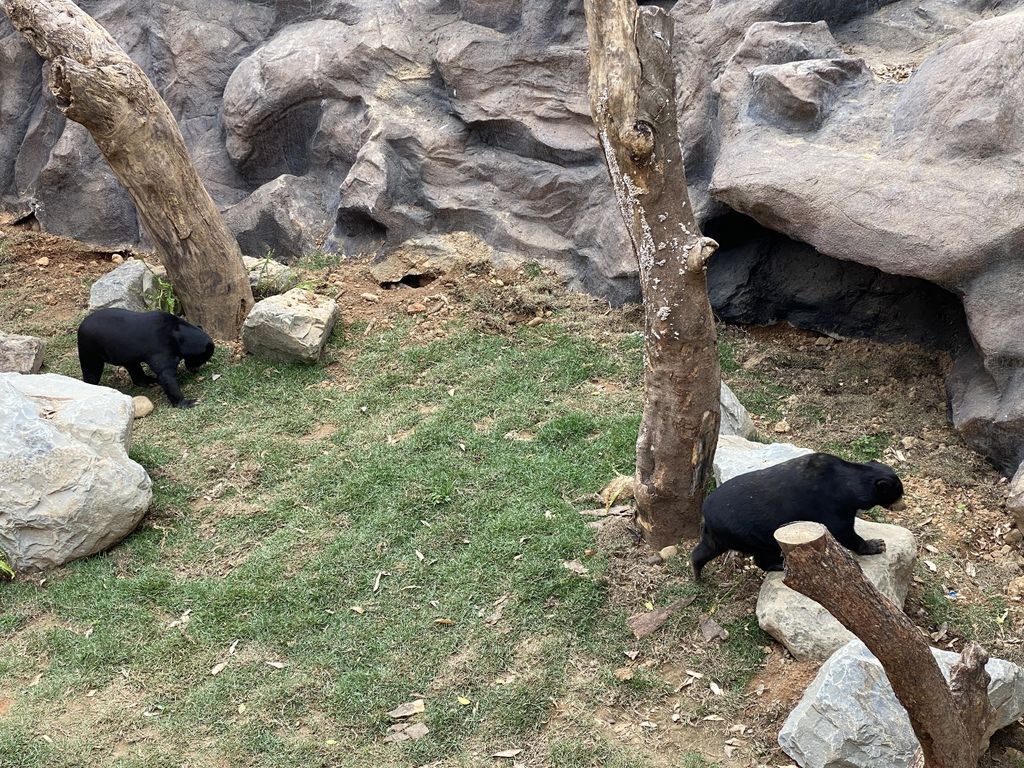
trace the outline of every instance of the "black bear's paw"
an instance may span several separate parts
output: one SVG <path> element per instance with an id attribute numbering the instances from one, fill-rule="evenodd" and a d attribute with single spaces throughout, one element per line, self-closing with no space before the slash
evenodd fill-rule
<path id="1" fill-rule="evenodd" d="M 880 539 L 875 539 L 873 540 L 867 540 L 861 554 L 868 555 L 883 554 L 886 550 L 886 544 L 884 540 Z"/>
<path id="2" fill-rule="evenodd" d="M 197 401 L 194 399 L 183 399 L 173 405 L 176 407 L 184 409 L 194 407 Z"/>

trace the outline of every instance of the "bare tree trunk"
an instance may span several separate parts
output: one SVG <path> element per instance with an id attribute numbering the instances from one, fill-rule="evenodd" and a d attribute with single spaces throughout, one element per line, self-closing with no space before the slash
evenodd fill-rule
<path id="1" fill-rule="evenodd" d="M 174 117 L 150 81 L 98 23 L 69 0 L 0 0 L 13 25 L 49 64 L 49 85 L 59 109 L 70 119 L 87 127 L 115 174 L 134 201 L 143 224 L 163 262 L 188 318 L 219 339 L 234 339 L 254 300 L 237 244 L 197 174 Z"/>
<path id="2" fill-rule="evenodd" d="M 972 644 L 965 648 L 958 663 L 953 667 L 950 687 L 946 682 L 924 637 L 907 616 L 878 591 L 865 577 L 851 554 L 837 543 L 825 527 L 817 523 L 798 522 L 779 528 L 774 535 L 785 556 L 785 584 L 820 604 L 861 640 L 881 663 L 898 699 L 907 711 L 913 728 L 922 747 L 926 768 L 976 768 L 979 758 L 987 748 L 994 716 L 987 694 L 989 676 L 985 669 L 988 658 L 981 646 Z"/>
<path id="3" fill-rule="evenodd" d="M 713 318 L 707 294 L 705 268 L 718 243 L 701 235 L 689 202 L 677 127 L 674 68 L 671 55 L 673 20 L 657 7 L 637 8 L 635 0 L 584 0 L 590 44 L 590 103 L 618 202 L 638 261 L 645 316 L 645 405 L 637 443 L 636 488 L 639 521 L 648 544 L 657 549 L 699 532 L 700 509 L 710 472 L 718 435 L 720 376 Z"/>

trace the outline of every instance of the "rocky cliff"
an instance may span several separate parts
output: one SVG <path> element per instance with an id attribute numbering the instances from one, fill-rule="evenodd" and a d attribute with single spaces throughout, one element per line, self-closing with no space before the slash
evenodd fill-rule
<path id="1" fill-rule="evenodd" d="M 953 421 L 972 443 L 1011 473 L 1024 457 L 1024 295 L 1024 11 L 1020 0 L 682 0 L 657 2 L 676 19 L 679 114 L 693 201 L 703 220 L 736 247 L 712 261 L 712 279 L 720 313 L 761 319 L 785 319 L 840 332 L 871 333 L 873 326 L 921 326 L 959 356 L 949 382 Z M 289 259 L 311 251 L 376 252 L 427 232 L 473 231 L 501 258 L 538 259 L 559 269 L 574 285 L 620 302 L 636 296 L 635 270 L 589 119 L 585 30 L 580 0 L 204 0 L 179 0 L 143 5 L 125 0 L 83 0 L 82 6 L 104 24 L 157 84 L 178 119 L 201 174 L 247 253 Z M 43 229 L 113 246 L 142 240 L 136 213 L 83 128 L 64 120 L 44 92 L 40 61 L 4 21 L 0 23 L 0 194 L 8 210 L 33 211 Z M 742 241 L 752 226 L 768 248 Z M 816 286 L 780 276 L 818 275 Z"/>

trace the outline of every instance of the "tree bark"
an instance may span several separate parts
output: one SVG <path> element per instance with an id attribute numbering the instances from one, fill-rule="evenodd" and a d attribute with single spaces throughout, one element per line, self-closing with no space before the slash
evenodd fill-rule
<path id="1" fill-rule="evenodd" d="M 635 492 L 639 520 L 646 542 L 656 550 L 698 533 L 701 519 L 700 508 L 710 473 L 718 435 L 720 376 L 713 318 L 706 288 L 706 264 L 718 244 L 702 236 L 689 202 L 677 127 L 674 68 L 671 55 L 673 20 L 656 7 L 637 8 L 634 0 L 584 0 L 590 46 L 590 103 L 617 200 L 638 261 L 645 320 L 643 415 L 638 437 Z"/>
<path id="2" fill-rule="evenodd" d="M 49 64 L 49 86 L 63 115 L 87 128 L 115 174 L 134 201 L 142 223 L 162 261 L 188 319 L 203 326 L 213 337 L 227 340 L 237 338 L 241 324 L 254 302 L 238 245 L 199 178 L 173 115 L 148 78 L 98 23 L 69 0 L 0 0 L 14 27 Z"/>
<path id="3" fill-rule="evenodd" d="M 988 657 L 980 646 L 972 644 L 965 648 L 958 663 L 954 665 L 948 686 L 924 636 L 902 612 L 867 580 L 852 555 L 835 540 L 825 527 L 817 523 L 799 522 L 779 528 L 774 535 L 785 556 L 785 584 L 825 607 L 844 626 L 860 638 L 882 665 L 897 697 L 906 710 L 922 748 L 926 768 L 976 768 L 979 759 L 987 747 L 994 716 L 987 694 L 989 676 L 985 669 Z"/>

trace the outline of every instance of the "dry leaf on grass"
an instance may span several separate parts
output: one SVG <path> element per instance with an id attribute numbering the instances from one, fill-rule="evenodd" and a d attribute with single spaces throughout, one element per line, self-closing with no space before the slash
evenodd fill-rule
<path id="1" fill-rule="evenodd" d="M 216 676 L 225 669 L 228 663 L 226 660 L 215 665 L 211 668 L 210 673 L 212 676 Z"/>
<path id="2" fill-rule="evenodd" d="M 588 569 L 581 563 L 577 560 L 573 560 L 569 561 L 563 561 L 561 566 L 574 573 L 585 576 L 589 575 Z"/>
<path id="3" fill-rule="evenodd" d="M 709 617 L 704 619 L 700 622 L 700 631 L 704 638 L 705 642 L 711 642 L 716 640 L 725 641 L 728 637 L 728 631 L 726 630 L 712 618 Z"/>
<path id="4" fill-rule="evenodd" d="M 492 756 L 496 758 L 502 758 L 509 759 L 513 758 L 522 753 L 523 749 L 507 749 L 509 750 L 504 750 L 494 753 Z"/>

